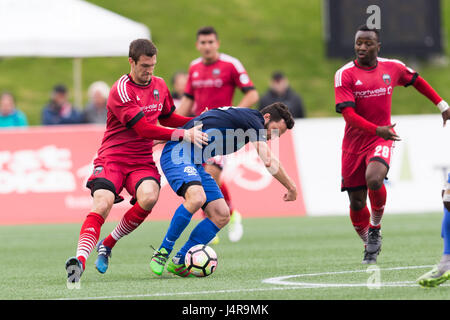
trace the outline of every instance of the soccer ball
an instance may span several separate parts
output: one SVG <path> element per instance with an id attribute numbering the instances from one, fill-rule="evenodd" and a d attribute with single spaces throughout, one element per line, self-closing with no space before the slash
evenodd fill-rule
<path id="1" fill-rule="evenodd" d="M 215 251 L 210 247 L 203 244 L 199 244 L 194 246 L 189 249 L 185 256 L 185 264 L 188 270 L 193 274 L 198 277 L 205 277 L 209 275 L 214 272 L 217 266 L 217 255 Z"/>

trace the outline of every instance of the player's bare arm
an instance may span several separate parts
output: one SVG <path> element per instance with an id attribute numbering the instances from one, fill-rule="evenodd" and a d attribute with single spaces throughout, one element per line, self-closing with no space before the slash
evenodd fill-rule
<path id="1" fill-rule="evenodd" d="M 246 92 L 241 100 L 238 105 L 238 107 L 251 107 L 255 105 L 259 100 L 259 95 L 256 89 L 253 89 Z"/>
<path id="2" fill-rule="evenodd" d="M 180 103 L 180 106 L 177 108 L 176 113 L 183 116 L 189 116 L 193 114 L 193 112 L 194 100 L 186 96 L 183 96 Z"/>
<path id="3" fill-rule="evenodd" d="M 297 195 L 297 191 L 296 186 L 294 182 L 288 175 L 281 164 L 279 160 L 272 152 L 269 147 L 267 143 L 263 141 L 257 141 L 252 142 L 257 150 L 259 156 L 272 176 L 276 179 L 287 189 L 287 193 L 283 197 L 283 201 L 292 201 L 296 200 Z"/>

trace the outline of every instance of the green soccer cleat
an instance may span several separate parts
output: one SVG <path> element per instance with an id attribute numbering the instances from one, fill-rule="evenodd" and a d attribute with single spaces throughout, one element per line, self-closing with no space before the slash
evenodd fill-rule
<path id="1" fill-rule="evenodd" d="M 450 270 L 445 270 L 447 271 L 441 270 L 437 267 L 439 266 L 435 266 L 434 268 L 417 279 L 418 283 L 423 287 L 428 287 L 428 288 L 440 286 L 439 285 L 450 279 Z"/>
<path id="2" fill-rule="evenodd" d="M 195 277 L 195 275 L 191 273 L 188 269 L 185 264 L 176 264 L 172 261 L 170 261 L 167 267 L 167 270 L 175 275 L 182 277 Z"/>
<path id="3" fill-rule="evenodd" d="M 208 244 L 209 245 L 215 245 L 219 244 L 220 240 L 220 239 L 217 234 Z"/>
<path id="4" fill-rule="evenodd" d="M 153 273 L 160 276 L 163 272 L 164 271 L 164 267 L 167 261 L 169 256 L 168 252 L 165 248 L 161 248 L 161 250 L 156 250 L 153 255 L 150 263 L 150 267 Z"/>
<path id="5" fill-rule="evenodd" d="M 242 216 L 241 215 L 237 210 L 233 210 L 233 211 L 230 218 L 228 230 L 228 236 L 230 241 L 233 242 L 237 242 L 242 238 L 243 234 Z"/>

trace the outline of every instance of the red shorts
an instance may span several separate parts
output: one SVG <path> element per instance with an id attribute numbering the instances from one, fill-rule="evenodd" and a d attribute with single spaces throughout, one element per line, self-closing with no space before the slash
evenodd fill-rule
<path id="1" fill-rule="evenodd" d="M 342 176 L 341 187 L 341 191 L 352 191 L 367 188 L 367 185 L 365 175 L 368 163 L 372 161 L 378 161 L 384 164 L 389 169 L 391 159 L 392 151 L 394 147 L 394 141 L 390 140 L 389 140 L 375 144 L 365 152 L 358 154 L 349 153 L 345 151 L 342 152 L 342 165 L 341 172 Z"/>
<path id="2" fill-rule="evenodd" d="M 160 186 L 160 175 L 154 162 L 142 163 L 132 164 L 134 163 L 125 163 L 116 161 L 100 160 L 97 159 L 94 163 L 94 169 L 92 174 L 89 178 L 86 185 L 91 191 L 91 196 L 97 189 L 104 189 L 109 190 L 115 194 L 115 203 L 123 201 L 123 197 L 119 196 L 124 187 L 132 197 L 131 203 L 134 204 L 136 201 L 136 190 L 143 181 L 148 180 L 155 180 Z"/>

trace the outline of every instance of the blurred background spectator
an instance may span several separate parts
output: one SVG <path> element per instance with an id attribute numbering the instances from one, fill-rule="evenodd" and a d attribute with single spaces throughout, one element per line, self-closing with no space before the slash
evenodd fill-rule
<path id="1" fill-rule="evenodd" d="M 8 92 L 3 92 L 0 96 L 0 127 L 14 127 L 27 126 L 28 124 L 27 119 L 24 113 L 16 108 L 14 96 Z"/>
<path id="2" fill-rule="evenodd" d="M 302 118 L 306 117 L 305 108 L 302 100 L 300 96 L 290 87 L 289 82 L 285 75 L 279 71 L 275 71 L 272 75 L 270 83 L 270 87 L 264 95 L 260 100 L 259 105 L 259 110 L 266 106 L 275 102 L 280 102 L 284 103 L 288 107 L 294 118 Z"/>
<path id="3" fill-rule="evenodd" d="M 174 101 L 175 106 L 177 109 L 179 105 L 184 94 L 185 87 L 188 79 L 188 73 L 184 71 L 178 71 L 173 74 L 171 81 L 172 81 L 172 90 L 171 94 Z"/>
<path id="4" fill-rule="evenodd" d="M 82 113 L 75 108 L 68 100 L 68 92 L 66 86 L 58 83 L 53 89 L 50 102 L 45 106 L 42 112 L 42 124 L 45 125 L 73 124 L 83 123 Z"/>
<path id="5" fill-rule="evenodd" d="M 105 82 L 101 81 L 96 81 L 89 86 L 88 93 L 89 101 L 84 109 L 83 114 L 84 122 L 89 123 L 105 124 L 107 120 L 107 111 L 106 107 L 110 88 Z"/>

